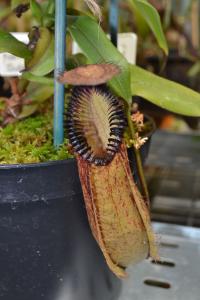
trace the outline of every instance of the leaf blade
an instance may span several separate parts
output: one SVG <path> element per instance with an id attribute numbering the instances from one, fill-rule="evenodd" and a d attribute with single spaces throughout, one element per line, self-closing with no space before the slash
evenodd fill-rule
<path id="1" fill-rule="evenodd" d="M 147 23 L 154 35 L 159 45 L 166 55 L 168 55 L 168 47 L 167 43 L 162 27 L 160 17 L 157 11 L 151 4 L 146 1 L 142 0 L 129 0 L 130 5 L 135 8 L 144 19 Z"/>
<path id="2" fill-rule="evenodd" d="M 144 98 L 148 100 L 154 104 L 160 107 L 168 110 L 175 113 L 188 116 L 200 117 L 200 94 L 186 87 L 179 84 L 158 76 L 141 68 L 137 66 L 131 65 L 131 85 L 132 95 L 136 95 Z"/>
<path id="3" fill-rule="evenodd" d="M 109 83 L 111 87 L 119 96 L 123 98 L 128 102 L 129 102 L 131 98 L 130 81 L 130 75 L 129 64 L 123 56 L 112 44 L 109 40 L 106 35 L 96 22 L 91 18 L 87 16 L 80 16 L 76 18 L 76 21 L 69 25 L 69 30 L 73 38 L 77 42 L 84 53 L 87 56 L 91 63 L 109 63 L 112 58 L 112 63 L 118 64 L 122 69 L 122 73 L 118 76 L 112 79 Z"/>
<path id="4" fill-rule="evenodd" d="M 26 92 L 25 99 L 33 101 L 32 102 L 32 104 L 39 103 L 41 103 L 45 101 L 50 98 L 53 94 L 54 90 L 54 87 L 52 86 L 45 85 L 34 82 L 31 82 L 28 86 Z"/>
<path id="5" fill-rule="evenodd" d="M 11 34 L 0 29 L 0 52 L 7 52 L 16 56 L 26 59 L 30 58 L 32 55 L 31 51 L 29 50 L 25 44 L 19 41 L 13 36 Z"/>
<path id="6" fill-rule="evenodd" d="M 47 85 L 52 86 L 54 85 L 54 79 L 50 77 L 38 76 L 31 74 L 33 73 L 28 72 L 24 72 L 22 75 L 22 78 L 28 80 L 32 82 L 36 82 L 38 83 Z"/>
<path id="7" fill-rule="evenodd" d="M 33 17 L 37 20 L 37 21 L 41 26 L 43 19 L 43 13 L 41 7 L 38 2 L 37 2 L 34 0 L 30 0 L 30 8 L 32 12 Z"/>
<path id="8" fill-rule="evenodd" d="M 48 74 L 52 71 L 54 70 L 54 47 L 55 41 L 53 37 L 52 38 L 49 46 L 47 49 L 44 54 L 35 66 L 29 70 L 29 72 L 36 76 L 43 76 Z"/>

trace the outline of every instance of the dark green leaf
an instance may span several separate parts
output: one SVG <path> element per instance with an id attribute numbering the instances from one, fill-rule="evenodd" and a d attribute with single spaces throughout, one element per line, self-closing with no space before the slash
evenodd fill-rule
<path id="1" fill-rule="evenodd" d="M 176 83 L 160 77 L 147 71 L 140 68 L 132 65 L 131 68 L 131 85 L 132 95 L 140 96 L 153 103 L 158 106 L 173 112 L 179 114 L 190 116 L 200 116 L 200 94 L 188 88 Z"/>
<path id="2" fill-rule="evenodd" d="M 166 55 L 168 55 L 168 47 L 165 36 L 163 32 L 162 26 L 161 22 L 160 17 L 156 9 L 150 4 L 146 1 L 142 0 L 128 0 L 131 5 L 138 11 L 145 20 L 151 29 L 159 45 L 163 50 Z"/>
<path id="3" fill-rule="evenodd" d="M 47 85 L 52 86 L 54 85 L 54 79 L 49 77 L 40 76 L 36 76 L 32 74 L 29 72 L 24 72 L 22 76 L 23 79 L 26 79 L 32 82 L 36 82 L 38 83 Z"/>
<path id="4" fill-rule="evenodd" d="M 40 5 L 38 5 L 40 4 L 35 1 L 37 0 L 30 0 L 30 6 L 32 13 L 33 16 L 41 26 L 43 18 L 43 13 Z"/>
<path id="5" fill-rule="evenodd" d="M 109 83 L 111 87 L 116 93 L 118 95 L 125 99 L 128 103 L 131 99 L 130 80 L 130 72 L 128 63 L 124 57 L 112 44 L 109 40 L 106 35 L 98 24 L 92 18 L 85 16 L 78 16 L 74 22 L 69 25 L 69 30 L 71 34 L 74 39 L 78 44 L 91 63 L 113 63 L 121 66 L 122 71 L 120 75 L 111 80 Z"/>
<path id="6" fill-rule="evenodd" d="M 84 54 L 80 53 L 74 55 L 72 55 L 68 57 L 67 58 L 66 65 L 66 69 L 69 70 L 70 70 L 82 65 L 86 65 L 87 63 L 87 58 Z"/>
<path id="7" fill-rule="evenodd" d="M 52 96 L 54 91 L 54 87 L 52 86 L 45 85 L 33 82 L 31 82 L 28 86 L 26 92 L 25 99 L 30 100 L 34 102 L 43 102 Z"/>
<path id="8" fill-rule="evenodd" d="M 18 117 L 18 119 L 22 119 L 30 116 L 37 111 L 38 107 L 38 104 L 31 104 L 29 105 L 23 105 L 22 111 L 21 112 Z"/>
<path id="9" fill-rule="evenodd" d="M 29 70 L 29 72 L 36 76 L 43 76 L 49 74 L 54 68 L 54 43 L 55 41 L 53 37 L 52 38 L 49 46 L 44 54 L 38 62 L 33 68 Z"/>
<path id="10" fill-rule="evenodd" d="M 43 25 L 44 27 L 53 28 L 55 20 L 55 18 L 50 15 L 44 15 L 43 18 Z"/>
<path id="11" fill-rule="evenodd" d="M 55 10 L 55 0 L 49 0 L 48 3 L 46 11 L 47 14 L 54 16 Z"/>
<path id="12" fill-rule="evenodd" d="M 19 57 L 25 58 L 26 59 L 30 58 L 32 54 L 25 44 L 19 41 L 9 33 L 5 32 L 0 29 L 0 52 L 7 52 Z"/>

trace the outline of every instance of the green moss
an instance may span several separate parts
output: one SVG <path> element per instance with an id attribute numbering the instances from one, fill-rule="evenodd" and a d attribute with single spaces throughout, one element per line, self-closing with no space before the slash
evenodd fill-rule
<path id="1" fill-rule="evenodd" d="M 0 128 L 0 164 L 32 163 L 43 162 L 53 160 L 57 160 L 70 158 L 73 156 L 68 152 L 67 147 L 68 142 L 66 139 L 64 143 L 56 150 L 53 145 L 52 126 L 52 114 L 48 113 L 49 114 L 27 118 L 27 119 L 14 124 L 11 124 L 4 128 Z"/>

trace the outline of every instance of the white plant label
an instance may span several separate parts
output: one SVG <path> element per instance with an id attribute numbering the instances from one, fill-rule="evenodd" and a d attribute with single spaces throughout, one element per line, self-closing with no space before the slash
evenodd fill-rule
<path id="1" fill-rule="evenodd" d="M 118 50 L 122 53 L 129 63 L 134 64 L 136 63 L 137 45 L 137 35 L 134 33 L 122 33 L 118 34 Z M 76 42 L 73 42 L 72 49 L 72 53 L 75 54 L 82 52 Z"/>
<path id="2" fill-rule="evenodd" d="M 25 68 L 25 63 L 24 59 L 13 55 L 9 53 L 5 52 L 6 53 L 0 53 L 0 75 L 3 77 L 14 77 L 19 76 L 21 75 L 21 71 Z M 15 38 L 24 43 L 27 44 L 29 43 L 28 33 L 27 33 L 13 32 L 15 33 L 11 33 Z"/>

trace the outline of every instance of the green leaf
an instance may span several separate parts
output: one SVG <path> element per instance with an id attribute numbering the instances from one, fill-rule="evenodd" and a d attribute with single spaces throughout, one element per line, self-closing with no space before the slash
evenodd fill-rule
<path id="1" fill-rule="evenodd" d="M 46 13 L 50 15 L 54 16 L 55 12 L 55 0 L 49 0 L 48 3 L 46 10 Z"/>
<path id="2" fill-rule="evenodd" d="M 0 52 L 7 52 L 19 57 L 27 59 L 30 58 L 32 54 L 25 44 L 19 41 L 9 33 L 5 32 L 4 31 L 0 29 Z"/>
<path id="3" fill-rule="evenodd" d="M 149 26 L 153 33 L 159 45 L 166 55 L 168 55 L 168 47 L 164 33 L 162 27 L 160 17 L 156 9 L 150 4 L 146 1 L 142 0 L 128 0 L 128 1 L 132 6 L 132 7 L 138 11 L 145 20 Z"/>
<path id="4" fill-rule="evenodd" d="M 31 104 L 29 105 L 23 105 L 22 111 L 21 112 L 18 117 L 18 119 L 22 119 L 28 117 L 37 111 L 39 105 L 37 104 Z"/>
<path id="5" fill-rule="evenodd" d="M 140 96 L 153 103 L 158 106 L 178 114 L 200 117 L 200 94 L 190 89 L 179 84 L 160 77 L 136 66 L 131 65 L 131 85 L 132 95 Z"/>
<path id="6" fill-rule="evenodd" d="M 130 11 L 131 9 L 134 17 L 134 22 L 136 27 L 136 31 L 139 36 L 143 39 L 147 38 L 147 37 L 149 34 L 150 30 L 149 26 L 143 17 L 135 6 L 134 4 L 133 6 L 133 0 L 128 0 L 128 1 L 130 5 Z"/>
<path id="7" fill-rule="evenodd" d="M 32 82 L 36 82 L 38 83 L 47 85 L 52 86 L 54 85 L 54 79 L 50 77 L 38 76 L 34 75 L 29 72 L 25 72 L 22 74 L 22 78 L 28 80 Z"/>
<path id="8" fill-rule="evenodd" d="M 25 4 L 27 4 L 31 1 L 29 0 L 12 0 L 11 3 L 11 9 L 13 10 L 20 5 Z"/>
<path id="9" fill-rule="evenodd" d="M 34 102 L 41 102 L 39 103 L 43 102 L 52 96 L 54 91 L 54 87 L 52 86 L 45 85 L 33 82 L 31 82 L 28 86 L 26 92 L 25 99 L 30 100 Z M 34 104 L 36 103 L 32 103 Z"/>
<path id="10" fill-rule="evenodd" d="M 78 54 L 72 55 L 67 57 L 66 64 L 66 69 L 69 70 L 70 70 L 82 65 L 86 65 L 87 63 L 87 58 L 84 54 L 80 53 L 76 53 Z"/>
<path id="11" fill-rule="evenodd" d="M 52 71 L 54 70 L 54 47 L 55 41 L 53 37 L 52 38 L 49 46 L 41 58 L 35 66 L 29 70 L 29 72 L 36 76 L 43 76 L 48 74 Z"/>
<path id="12" fill-rule="evenodd" d="M 35 1 L 37 0 L 30 0 L 30 6 L 33 17 L 34 17 L 41 26 L 43 18 L 43 13 L 40 5 L 38 5 L 40 4 Z"/>
<path id="13" fill-rule="evenodd" d="M 38 64 L 46 52 L 51 42 L 53 33 L 47 28 L 45 27 L 40 27 L 38 28 L 33 28 L 29 34 L 30 43 L 32 44 L 33 43 L 35 44 L 32 57 L 26 64 L 26 68 L 27 70 L 31 70 L 34 66 Z"/>
<path id="14" fill-rule="evenodd" d="M 188 74 L 189 77 L 193 77 L 198 76 L 198 75 L 200 72 L 200 61 L 197 61 L 197 62 L 193 64 L 193 66 L 189 69 Z"/>
<path id="15" fill-rule="evenodd" d="M 47 14 L 43 16 L 43 22 L 42 23 L 44 27 L 53 28 L 55 20 L 55 18 L 50 15 Z"/>
<path id="16" fill-rule="evenodd" d="M 26 93 L 23 100 L 27 100 L 31 101 L 31 104 L 23 105 L 22 111 L 18 117 L 20 119 L 26 118 L 36 112 L 38 108 L 40 103 L 42 103 L 47 100 L 52 96 L 54 91 L 54 87 L 52 86 L 42 84 L 31 82 L 28 86 L 26 90 Z"/>
<path id="17" fill-rule="evenodd" d="M 130 74 L 129 65 L 127 61 L 124 57 L 112 44 L 109 40 L 106 35 L 98 24 L 91 18 L 87 16 L 78 16 L 75 21 L 69 24 L 69 30 L 73 38 L 78 44 L 91 63 L 114 63 L 120 66 L 122 70 L 121 74 L 113 79 L 109 82 L 110 86 L 119 96 L 123 98 L 128 102 L 131 100 L 130 79 Z"/>

